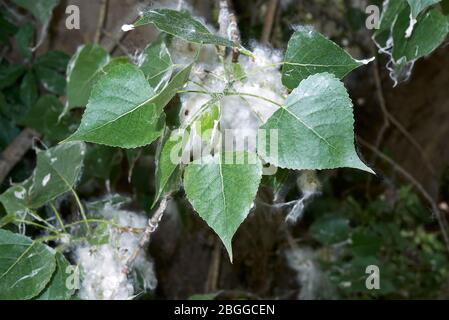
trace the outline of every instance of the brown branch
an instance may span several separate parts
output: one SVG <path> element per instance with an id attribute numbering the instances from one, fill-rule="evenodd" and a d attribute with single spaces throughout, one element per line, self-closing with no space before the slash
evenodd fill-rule
<path id="1" fill-rule="evenodd" d="M 130 9 L 130 13 L 123 19 L 118 21 L 110 30 L 109 34 L 114 35 L 113 37 L 109 37 L 101 40 L 101 45 L 109 52 L 114 52 L 118 44 L 128 33 L 123 31 L 122 33 L 121 28 L 123 24 L 129 23 L 129 21 L 135 21 L 139 16 L 138 12 L 140 8 L 151 5 L 152 0 L 146 0 L 141 3 L 140 2 L 135 5 Z"/>
<path id="2" fill-rule="evenodd" d="M 32 141 L 34 137 L 41 137 L 40 133 L 30 128 L 25 128 L 7 148 L 0 156 L 0 184 L 2 183 L 12 169 L 23 157 L 32 145 Z M 135 20 L 138 15 L 136 12 L 141 5 L 136 5 L 131 11 L 130 15 L 121 21 L 118 21 L 116 25 L 113 28 L 113 33 L 107 33 L 100 27 L 99 32 L 107 35 L 118 34 L 118 36 L 109 36 L 102 39 L 102 45 L 109 53 L 113 52 L 117 46 L 120 46 L 120 42 L 126 33 L 121 32 L 121 26 L 126 22 Z M 104 11 L 103 15 L 106 16 L 107 0 L 103 0 L 100 9 L 100 16 L 102 11 Z M 104 17 L 99 17 L 98 25 L 104 25 Z M 150 0 L 146 0 L 142 5 L 150 5 Z"/>
<path id="3" fill-rule="evenodd" d="M 169 197 L 170 196 L 166 196 L 161 199 L 159 206 L 153 216 L 148 220 L 148 224 L 144 231 L 142 236 L 136 248 L 129 257 L 126 262 L 123 271 L 126 275 L 130 272 L 129 271 L 140 252 L 146 245 L 149 242 L 151 234 L 157 229 L 160 222 L 166 209 Z"/>
<path id="4" fill-rule="evenodd" d="M 26 153 L 32 146 L 32 142 L 34 138 L 40 138 L 40 133 L 30 128 L 24 128 L 20 133 L 5 150 L 4 150 L 0 156 L 0 185 L 9 174 L 9 173 L 22 158 Z"/>
<path id="5" fill-rule="evenodd" d="M 407 171 L 401 166 L 374 146 L 361 138 L 357 137 L 358 142 L 359 142 L 364 146 L 369 149 L 374 153 L 380 158 L 389 164 L 407 180 L 411 183 L 414 187 L 426 200 L 430 204 L 432 213 L 436 218 L 438 222 L 448 253 L 449 253 L 449 236 L 447 230 L 447 222 L 444 215 L 441 215 L 441 212 L 436 202 L 433 198 L 427 191 L 414 177 L 414 176 Z"/>
<path id="6" fill-rule="evenodd" d="M 268 44 L 272 31 L 274 20 L 276 13 L 279 0 L 270 0 L 265 16 L 263 28 L 260 41 L 264 44 Z"/>
<path id="7" fill-rule="evenodd" d="M 101 0 L 100 2 L 99 13 L 98 17 L 97 26 L 94 37 L 93 42 L 97 44 L 100 42 L 101 34 L 102 36 L 102 31 L 104 24 L 107 11 L 108 1 L 109 0 Z"/>
<path id="8" fill-rule="evenodd" d="M 389 115 L 388 108 L 387 110 L 385 99 L 383 92 L 382 86 L 379 69 L 379 65 L 377 56 L 373 63 L 373 73 L 375 82 L 376 92 L 378 100 L 383 116 L 383 124 L 380 130 L 376 139 L 375 147 L 380 148 L 384 135 L 386 131 L 390 126 Z"/>
<path id="9" fill-rule="evenodd" d="M 232 41 L 237 45 L 240 43 L 240 33 L 238 27 L 237 18 L 235 14 L 231 0 L 220 0 L 219 3 L 219 31 L 220 35 L 228 38 Z M 240 52 L 237 46 L 232 48 L 232 62 L 234 63 L 238 62 L 238 57 L 239 59 Z"/>
<path id="10" fill-rule="evenodd" d="M 424 164 L 432 175 L 435 175 L 435 170 L 431 164 L 425 152 L 421 146 L 416 140 L 405 128 L 388 110 L 386 102 L 383 91 L 379 68 L 378 57 L 376 48 L 374 43 L 372 46 L 372 51 L 376 58 L 373 64 L 373 72 L 375 83 L 377 97 L 378 99 L 383 116 L 383 124 L 380 130 L 376 140 L 375 147 L 380 149 L 382 141 L 384 137 L 386 131 L 389 127 L 392 123 L 400 132 L 417 150 L 419 152 Z M 375 162 L 375 158 L 373 161 Z"/>
<path id="11" fill-rule="evenodd" d="M 216 292 L 218 288 L 218 284 L 220 272 L 221 256 L 222 258 L 221 244 L 219 240 L 215 237 L 214 238 L 214 247 L 212 252 L 211 261 L 209 268 L 208 276 L 205 287 L 205 292 Z"/>
<path id="12" fill-rule="evenodd" d="M 236 45 L 240 43 L 240 33 L 238 28 L 237 19 L 235 13 L 231 12 L 229 16 L 230 23 L 229 28 L 230 34 L 230 38 Z M 232 52 L 232 62 L 237 64 L 240 53 L 239 49 L 237 47 L 233 47 Z"/>

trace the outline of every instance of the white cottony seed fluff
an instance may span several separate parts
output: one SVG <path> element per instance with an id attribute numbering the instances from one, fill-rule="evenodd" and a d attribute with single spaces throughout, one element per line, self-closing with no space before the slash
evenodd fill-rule
<path id="1" fill-rule="evenodd" d="M 81 287 L 79 291 L 79 297 L 82 299 L 95 300 L 122 300 L 131 299 L 143 291 L 155 289 L 157 282 L 152 261 L 148 259 L 145 250 L 141 250 L 133 265 L 133 269 L 128 276 L 123 272 L 127 259 L 137 247 L 141 234 L 138 234 L 126 231 L 122 231 L 108 224 L 106 232 L 109 237 L 108 243 L 99 245 L 83 244 L 74 248 L 74 256 L 77 264 L 81 265 L 82 271 L 82 276 Z M 117 209 L 114 205 L 106 204 L 100 212 L 101 219 L 111 220 L 122 227 L 126 227 L 144 229 L 147 223 L 147 217 L 143 214 Z M 137 283 L 133 276 L 134 273 L 139 273 L 142 283 Z"/>

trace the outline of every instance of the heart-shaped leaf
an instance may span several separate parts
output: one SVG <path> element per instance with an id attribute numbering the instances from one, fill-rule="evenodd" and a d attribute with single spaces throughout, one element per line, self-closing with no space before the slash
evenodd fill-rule
<path id="1" fill-rule="evenodd" d="M 188 198 L 193 207 L 206 222 L 217 234 L 220 238 L 225 246 L 232 262 L 233 257 L 232 250 L 232 239 L 240 224 L 244 221 L 247 216 L 255 198 L 262 175 L 262 164 L 255 154 L 244 152 L 226 152 L 212 156 L 207 156 L 188 165 L 184 174 L 184 187 Z M 242 161 L 238 161 L 239 158 L 247 160 Z"/>
<path id="2" fill-rule="evenodd" d="M 168 9 L 155 9 L 144 12 L 143 15 L 132 25 L 136 27 L 152 23 L 160 30 L 172 35 L 183 39 L 187 41 L 202 44 L 211 44 L 230 47 L 238 46 L 231 41 L 225 38 L 215 35 L 200 22 L 192 17 L 188 11 L 179 11 Z"/>
<path id="3" fill-rule="evenodd" d="M 177 92 L 187 81 L 192 65 L 187 66 L 174 76 L 167 86 L 156 95 L 151 88 L 142 71 L 132 64 L 120 64 L 110 69 L 108 73 L 101 77 L 94 87 L 79 128 L 67 141 L 79 140 L 125 148 L 134 148 L 149 144 L 160 136 L 164 127 L 165 115 L 162 110 L 170 100 L 175 96 Z"/>
<path id="4" fill-rule="evenodd" d="M 45 245 L 30 239 L 24 236 L 12 233 L 12 232 L 0 229 L 0 299 L 16 300 L 33 298 L 41 292 L 49 282 L 56 267 L 54 251 Z"/>
<path id="5" fill-rule="evenodd" d="M 75 290 L 67 288 L 67 280 L 71 274 L 67 273 L 67 269 L 70 265 L 64 256 L 58 251 L 55 255 L 56 268 L 54 273 L 46 287 L 39 295 L 36 299 L 39 300 L 68 300 L 73 294 Z"/>
<path id="6" fill-rule="evenodd" d="M 67 96 L 69 109 L 75 107 L 81 107 L 87 104 L 93 86 L 102 70 L 108 63 L 110 59 L 108 52 L 101 47 L 95 44 L 90 44 L 79 47 L 77 51 L 68 64 L 67 69 Z"/>
<path id="7" fill-rule="evenodd" d="M 442 0 L 407 0 L 408 3 L 411 9 L 411 17 L 412 19 L 416 19 L 421 12 L 422 12 L 429 7 L 435 4 L 440 2 Z"/>
<path id="8" fill-rule="evenodd" d="M 82 168 L 85 151 L 85 143 L 75 142 L 62 144 L 47 150 L 38 150 L 36 167 L 31 177 L 20 184 L 14 185 L 6 191 L 0 196 L 0 200 L 9 214 L 17 214 L 25 212 L 29 209 L 36 209 L 66 192 L 72 189 L 80 174 Z"/>
<path id="9" fill-rule="evenodd" d="M 392 55 L 395 62 L 400 61 L 403 57 L 408 62 L 412 61 L 425 56 L 434 51 L 445 39 L 449 31 L 449 20 L 439 10 L 433 9 L 423 15 L 419 16 L 410 37 L 406 37 L 406 32 L 409 27 L 410 8 L 406 7 L 398 16 L 392 32 L 394 46 L 393 47 Z"/>
<path id="10" fill-rule="evenodd" d="M 169 80 L 171 76 L 173 69 L 173 64 L 171 59 L 170 54 L 164 42 L 160 39 L 146 47 L 142 53 L 139 58 L 139 66 L 145 75 L 151 87 L 152 87 L 157 91 L 165 85 Z"/>
<path id="11" fill-rule="evenodd" d="M 298 88 L 294 89 L 285 101 L 285 105 L 276 111 L 261 128 L 267 131 L 276 130 L 278 137 L 278 150 L 269 150 L 261 156 L 268 162 L 279 167 L 301 170 L 306 169 L 328 169 L 342 167 L 350 167 L 372 172 L 359 158 L 354 147 L 354 143 L 352 103 L 344 86 L 335 76 L 327 73 L 313 75 L 302 81 Z"/>
<path id="12" fill-rule="evenodd" d="M 296 88 L 300 82 L 309 76 L 318 73 L 326 72 L 334 74 L 337 78 L 342 78 L 351 71 L 356 68 L 369 62 L 369 60 L 365 61 L 354 60 L 350 55 L 336 44 L 314 30 L 310 27 L 298 27 L 290 39 L 288 45 L 282 70 L 282 82 L 287 88 L 292 89 Z"/>
<path id="13" fill-rule="evenodd" d="M 43 24 L 47 24 L 52 14 L 53 9 L 57 6 L 59 0 L 41 0 L 37 1 L 21 0 L 13 0 L 16 4 L 24 8 L 30 12 Z"/>

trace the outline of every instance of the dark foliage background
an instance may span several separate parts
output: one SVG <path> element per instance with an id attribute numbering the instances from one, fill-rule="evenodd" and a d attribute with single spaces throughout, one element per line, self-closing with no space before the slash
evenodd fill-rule
<path id="1" fill-rule="evenodd" d="M 255 40 L 268 40 L 267 45 L 285 50 L 294 25 L 309 24 L 346 49 L 357 59 L 376 55 L 377 62 L 356 70 L 344 80 L 354 103 L 359 152 L 376 172 L 376 177 L 348 169 L 333 170 L 317 173 L 323 192 L 308 204 L 303 219 L 293 226 L 284 222 L 286 210 L 269 206 L 273 197 L 273 189 L 265 186 L 258 191 L 260 201 L 239 230 L 234 240 L 235 262 L 231 264 L 216 236 L 194 212 L 181 192 L 177 193 L 170 209 L 175 213 L 164 220 L 155 234 L 148 249 L 155 262 L 158 284 L 156 292 L 141 298 L 187 298 L 193 295 L 213 293 L 219 298 L 265 298 L 288 299 L 352 298 L 449 298 L 449 254 L 431 206 L 436 205 L 443 218 L 449 215 L 449 149 L 446 144 L 449 134 L 449 53 L 445 44 L 430 56 L 417 62 L 410 79 L 394 88 L 385 66 L 387 62 L 385 56 L 378 55 L 365 27 L 364 1 L 288 0 L 275 1 L 265 0 L 246 1 L 234 0 L 234 8 L 237 15 L 243 43 L 248 45 Z M 24 52 L 17 33 L 25 34 L 24 26 L 32 20 L 27 13 L 17 9 L 8 1 L 1 1 L 0 39 L 1 53 L 0 67 L 5 64 L 20 65 L 39 80 L 35 90 L 28 88 L 23 76 L 2 87 L 0 118 L 0 150 L 4 150 L 26 126 L 16 118 L 38 97 L 51 91 L 63 97 L 65 64 L 79 45 L 93 41 L 97 33 L 101 1 L 62 0 L 56 8 L 43 44 L 23 65 Z M 85 200 L 97 198 L 111 192 L 133 195 L 132 209 L 149 211 L 154 193 L 154 146 L 146 147 L 136 162 L 129 181 L 128 174 L 130 164 L 125 153 L 118 149 L 90 145 L 84 173 L 78 187 L 80 197 Z M 100 43 L 114 55 L 133 55 L 157 37 L 155 27 L 147 26 L 125 34 L 118 31 L 123 23 L 132 19 L 138 7 L 152 6 L 151 1 L 123 0 L 108 0 L 105 22 L 100 35 Z M 30 175 L 35 165 L 34 151 L 30 149 L 2 183 L 0 192 L 4 191 L 11 181 L 21 181 Z M 211 25 L 216 25 L 218 9 L 215 1 L 191 0 L 190 4 L 197 16 L 204 17 Z M 368 291 L 364 285 L 365 265 L 374 264 L 381 266 L 381 290 Z M 54 73 L 46 76 L 39 72 L 38 58 L 53 50 L 61 51 Z M 81 13 L 81 30 L 66 30 L 65 25 L 65 8 L 71 4 L 79 5 Z M 290 187 L 285 200 L 298 198 L 300 191 L 296 184 L 297 173 L 292 172 L 285 181 Z M 63 216 L 69 217 L 74 204 L 66 203 L 63 207 Z M 16 14 L 21 28 L 8 23 L 9 16 Z M 78 121 L 82 111 L 73 111 L 73 122 Z M 273 30 L 267 36 L 264 26 L 269 22 Z M 274 5 L 273 23 L 266 21 Z M 56 139 L 42 142 L 48 145 L 56 144 Z"/>

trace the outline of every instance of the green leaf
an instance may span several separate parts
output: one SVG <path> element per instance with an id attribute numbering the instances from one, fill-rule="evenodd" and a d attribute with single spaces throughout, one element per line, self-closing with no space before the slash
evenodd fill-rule
<path id="1" fill-rule="evenodd" d="M 193 18 L 189 12 L 185 11 L 179 11 L 168 9 L 154 9 L 146 12 L 134 23 L 134 27 L 136 27 L 152 23 L 160 30 L 172 35 L 183 39 L 190 42 L 202 44 L 211 44 L 230 47 L 237 46 L 232 41 L 213 34 L 200 22 Z"/>
<path id="2" fill-rule="evenodd" d="M 36 73 L 39 80 L 45 89 L 52 93 L 59 95 L 64 95 L 66 87 L 66 79 L 63 73 L 65 73 L 70 57 L 63 52 L 59 51 L 50 51 L 37 58 L 35 63 L 33 67 Z"/>
<path id="3" fill-rule="evenodd" d="M 33 128 L 42 133 L 45 139 L 54 142 L 58 142 L 67 137 L 72 132 L 71 128 L 74 124 L 73 120 L 67 115 L 63 116 L 61 119 L 59 118 L 64 108 L 61 102 L 56 96 L 50 95 L 45 95 L 40 97 L 36 104 L 29 109 L 28 112 L 23 119 L 22 118 L 19 124 Z"/>
<path id="4" fill-rule="evenodd" d="M 134 168 L 135 165 L 142 153 L 142 148 L 136 148 L 134 149 L 126 149 L 126 155 L 128 163 L 128 181 L 131 182 L 132 175 Z"/>
<path id="5" fill-rule="evenodd" d="M 116 164 L 119 157 L 119 149 L 106 146 L 102 145 L 89 145 L 87 151 L 84 163 L 85 163 L 85 169 L 83 175 L 83 180 L 88 179 L 94 177 L 106 180 L 110 178 L 112 167 Z"/>
<path id="6" fill-rule="evenodd" d="M 74 290 L 67 288 L 66 282 L 68 278 L 71 274 L 66 272 L 67 268 L 70 264 L 66 259 L 61 253 L 57 252 L 55 256 L 56 265 L 56 269 L 50 281 L 47 286 L 39 295 L 36 299 L 39 300 L 69 300 L 72 295 L 74 294 Z"/>
<path id="7" fill-rule="evenodd" d="M 211 293 L 201 294 L 196 294 L 192 295 L 187 299 L 190 300 L 213 300 L 222 292 L 218 291 L 220 292 Z"/>
<path id="8" fill-rule="evenodd" d="M 171 153 L 177 151 L 173 149 L 180 146 L 183 139 L 183 135 L 173 130 L 168 136 L 162 143 L 162 147 L 157 151 L 157 157 L 155 179 L 156 190 L 153 205 L 157 202 L 161 195 L 166 192 L 169 192 L 171 179 L 179 165 L 179 163 L 176 163 L 171 157 Z M 180 157 L 181 148 L 178 148 L 178 153 L 174 156 Z"/>
<path id="9" fill-rule="evenodd" d="M 37 58 L 34 64 L 36 66 L 48 68 L 53 70 L 61 72 L 65 72 L 67 68 L 67 66 L 70 60 L 70 57 L 65 53 L 61 51 L 49 51 L 44 54 L 38 57 Z"/>
<path id="10" fill-rule="evenodd" d="M 366 228 L 359 228 L 353 232 L 351 239 L 352 241 L 352 250 L 354 255 L 361 256 L 377 256 L 382 244 L 382 238 L 372 231 Z"/>
<path id="11" fill-rule="evenodd" d="M 52 14 L 54 7 L 58 4 L 59 0 L 41 0 L 37 1 L 23 0 L 13 0 L 13 2 L 31 12 L 42 24 L 46 24 L 50 18 Z"/>
<path id="12" fill-rule="evenodd" d="M 50 248 L 43 244 L 34 241 L 24 236 L 12 233 L 12 232 L 0 229 L 0 299 L 16 300 L 17 299 L 29 299 L 34 297 L 42 291 L 50 280 L 56 267 L 54 253 Z"/>
<path id="13" fill-rule="evenodd" d="M 442 0 L 407 0 L 408 3 L 411 9 L 411 18 L 416 19 L 420 13 L 429 7 L 435 4 L 440 2 Z"/>
<path id="14" fill-rule="evenodd" d="M 247 216 L 255 198 L 262 175 L 262 164 L 256 155 L 244 152 L 234 153 L 229 152 L 212 156 L 205 157 L 188 165 L 185 171 L 184 178 L 184 187 L 188 198 L 193 207 L 206 222 L 217 234 L 220 238 L 225 246 L 232 262 L 233 257 L 232 250 L 232 239 L 240 224 L 244 221 Z M 241 164 L 230 160 L 241 156 L 252 159 Z"/>
<path id="15" fill-rule="evenodd" d="M 20 98 L 23 104 L 28 108 L 36 103 L 38 97 L 38 93 L 37 82 L 33 72 L 29 70 L 25 75 L 22 80 L 20 87 Z"/>
<path id="16" fill-rule="evenodd" d="M 333 244 L 344 241 L 350 237 L 350 233 L 349 220 L 345 218 L 332 216 L 325 216 L 316 221 L 311 225 L 310 230 L 312 237 L 321 243 L 325 245 Z"/>
<path id="17" fill-rule="evenodd" d="M 2 116 L 0 115 L 0 150 L 4 150 L 20 132 L 20 131 L 15 125 L 12 121 L 6 119 Z"/>
<path id="18" fill-rule="evenodd" d="M 208 103 L 211 103 L 210 107 L 202 113 L 200 117 L 194 122 L 196 122 L 196 126 L 197 132 L 201 137 L 207 141 L 211 140 L 210 139 L 210 134 L 206 137 L 204 135 L 208 130 L 211 134 L 211 132 L 215 124 L 215 121 L 218 121 L 220 116 L 220 111 L 219 104 L 215 102 L 217 101 L 212 100 Z"/>
<path id="19" fill-rule="evenodd" d="M 48 91 L 57 95 L 64 95 L 66 88 L 66 80 L 64 76 L 56 70 L 41 66 L 37 65 L 35 68 L 36 74 L 43 87 Z"/>
<path id="20" fill-rule="evenodd" d="M 156 91 L 163 87 L 169 80 L 173 71 L 173 64 L 171 59 L 170 54 L 164 42 L 160 38 L 159 40 L 151 44 L 145 48 L 141 55 L 139 59 L 139 66 L 145 75 L 151 87 Z"/>
<path id="21" fill-rule="evenodd" d="M 78 142 L 73 142 L 62 144 L 47 150 L 37 150 L 37 161 L 36 168 L 32 175 L 33 187 L 28 191 L 28 195 L 31 200 L 31 207 L 36 208 L 41 206 L 49 201 L 66 192 L 71 190 L 75 184 L 81 172 L 85 151 L 85 144 Z"/>
<path id="22" fill-rule="evenodd" d="M 247 77 L 245 72 L 241 64 L 237 63 L 232 63 L 232 71 L 234 78 L 240 81 L 245 81 Z"/>
<path id="23" fill-rule="evenodd" d="M 9 43 L 9 38 L 17 32 L 17 27 L 12 23 L 11 14 L 12 13 L 5 10 L 0 11 L 0 43 L 4 45 L 8 45 Z"/>
<path id="24" fill-rule="evenodd" d="M 34 31 L 33 27 L 31 23 L 26 23 L 26 24 L 19 28 L 19 30 L 15 36 L 17 45 L 19 50 L 19 51 L 24 59 L 28 60 L 32 57 L 32 53 L 31 48 L 33 40 L 34 35 Z"/>
<path id="25" fill-rule="evenodd" d="M 409 26 L 409 20 L 410 10 L 407 6 L 398 17 L 393 29 L 393 42 L 394 44 L 392 54 L 395 63 L 405 57 L 406 62 L 409 62 L 425 56 L 429 54 L 442 44 L 449 30 L 449 20 L 439 11 L 434 9 L 419 17 L 411 35 L 408 39 L 405 35 L 407 29 Z"/>
<path id="26" fill-rule="evenodd" d="M 342 78 L 352 70 L 362 65 L 369 63 L 371 61 L 361 61 L 353 59 L 350 55 L 336 44 L 309 27 L 299 27 L 289 40 L 284 63 L 282 70 L 282 82 L 287 88 L 292 89 L 296 88 L 300 82 L 309 76 L 318 73 L 326 72 L 334 74 L 337 78 Z"/>
<path id="27" fill-rule="evenodd" d="M 354 147 L 354 142 L 352 104 L 344 85 L 333 75 L 326 73 L 311 76 L 305 80 L 295 89 L 291 93 L 286 100 L 284 105 L 273 114 L 261 128 L 267 131 L 277 130 L 278 138 L 278 150 L 266 150 L 263 155 L 260 150 L 261 157 L 268 162 L 279 167 L 299 170 L 308 169 L 329 169 L 343 167 L 351 167 L 374 173 L 359 158 Z"/>
<path id="28" fill-rule="evenodd" d="M 0 201 L 3 205 L 8 215 L 12 215 L 15 217 L 20 216 L 24 216 L 29 210 L 27 200 L 27 192 L 31 185 L 31 179 L 28 179 L 20 184 L 16 184 L 7 189 L 4 193 L 0 195 Z"/>
<path id="29" fill-rule="evenodd" d="M 85 151 L 85 144 L 77 142 L 71 142 L 56 146 L 47 150 L 38 150 L 36 167 L 31 177 L 22 183 L 13 186 L 6 191 L 0 196 L 0 200 L 9 214 L 18 214 L 28 209 L 36 209 L 66 192 L 72 189 L 80 174 L 82 168 Z"/>
<path id="30" fill-rule="evenodd" d="M 82 140 L 90 142 L 125 148 L 134 148 L 149 144 L 160 136 L 164 127 L 165 115 L 162 110 L 176 94 L 179 89 L 187 82 L 192 65 L 187 66 L 177 74 L 173 78 L 158 94 L 154 94 L 153 90 L 149 85 L 142 71 L 132 64 L 122 64 L 112 68 L 107 74 L 100 78 L 94 87 L 79 128 L 68 140 Z"/>
<path id="31" fill-rule="evenodd" d="M 93 86 L 98 75 L 101 74 L 103 68 L 108 64 L 110 59 L 107 51 L 101 47 L 95 44 L 90 44 L 79 47 L 77 51 L 68 64 L 67 69 L 67 92 L 68 106 L 69 108 L 85 106 L 87 103 Z"/>
<path id="32" fill-rule="evenodd" d="M 0 65 L 0 90 L 5 88 L 8 87 L 16 82 L 16 81 L 26 70 L 25 66 L 21 65 L 10 65 L 6 66 L 4 65 Z"/>
<path id="33" fill-rule="evenodd" d="M 89 236 L 88 241 L 90 245 L 100 246 L 101 245 L 107 244 L 109 241 L 109 225 L 106 223 L 101 222 L 96 226 L 92 234 Z"/>
<path id="34" fill-rule="evenodd" d="M 389 1 L 385 2 L 381 16 L 379 29 L 376 30 L 373 35 L 373 39 L 377 46 L 382 49 L 386 49 L 386 47 L 391 46 L 393 43 L 388 43 L 391 37 L 391 30 L 400 12 L 408 5 L 403 1 Z"/>

